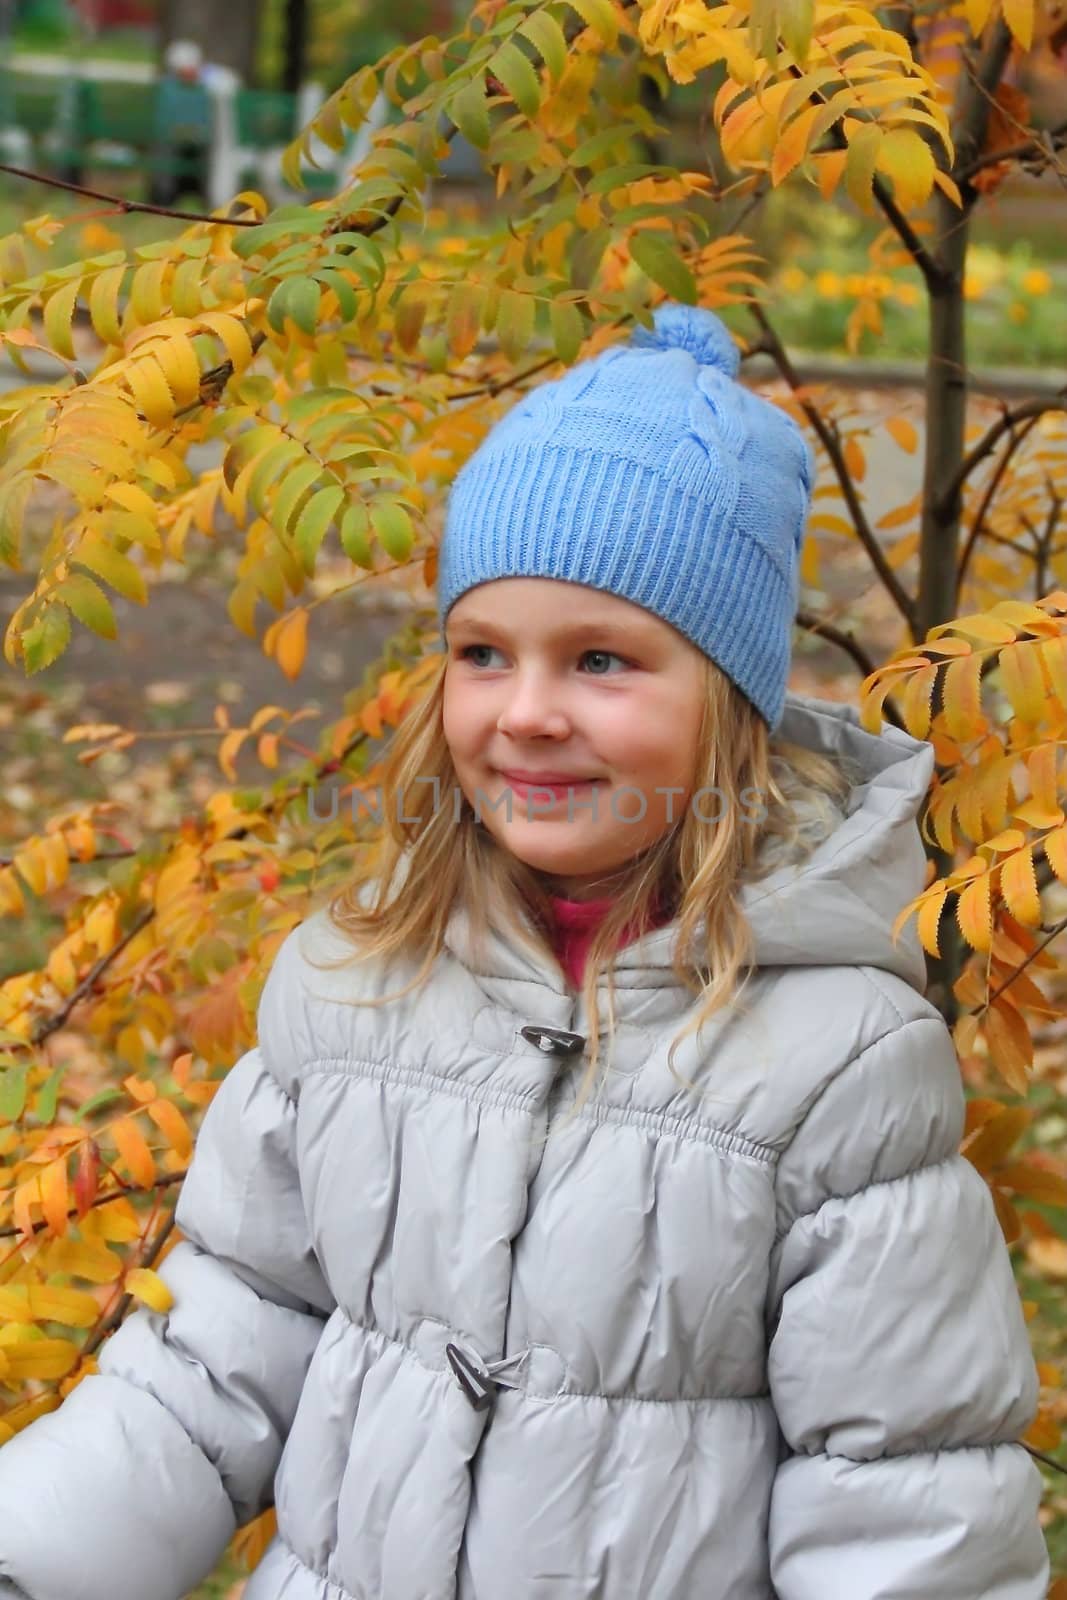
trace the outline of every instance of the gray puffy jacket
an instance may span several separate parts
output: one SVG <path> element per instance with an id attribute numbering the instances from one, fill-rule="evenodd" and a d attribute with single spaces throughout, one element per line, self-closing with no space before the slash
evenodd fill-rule
<path id="1" fill-rule="evenodd" d="M 234 1065 L 207 1114 L 178 1210 L 184 1237 L 161 1269 L 176 1303 L 167 1315 L 140 1310 L 108 1342 L 95 1375 L 0 1451 L 0 1574 L 35 1600 L 176 1600 L 212 1569 L 235 1529 L 275 1501 L 280 1531 L 248 1585 L 244 1600 L 990 1600 L 1043 1600 L 1049 1568 L 1037 1516 L 1041 1477 L 1018 1439 L 1035 1414 L 1038 1381 L 1007 1253 L 984 1181 L 958 1151 L 965 1109 L 958 1064 L 944 1021 L 922 994 L 925 964 L 911 924 L 894 947 L 889 925 L 924 879 L 916 815 L 931 778 L 933 750 L 894 730 L 867 735 L 852 709 L 790 695 L 783 734 L 862 763 L 847 813 L 802 866 L 786 865 L 744 891 L 759 955 L 744 1014 L 715 1020 L 678 1050 L 676 1066 L 706 1091 L 699 1100 L 667 1071 L 666 1049 L 693 1002 L 669 971 L 670 927 L 621 950 L 617 962 L 619 1025 L 608 1087 L 562 1130 L 580 1068 L 551 1029 L 586 1035 L 587 1018 L 555 965 L 496 935 L 483 965 L 472 962 L 465 915 L 454 912 L 445 954 L 422 992 L 374 1011 L 343 1005 L 345 994 L 388 992 L 415 973 L 403 962 L 322 973 L 313 960 L 345 949 L 320 911 L 285 940 L 260 1001 L 257 1045 Z"/>

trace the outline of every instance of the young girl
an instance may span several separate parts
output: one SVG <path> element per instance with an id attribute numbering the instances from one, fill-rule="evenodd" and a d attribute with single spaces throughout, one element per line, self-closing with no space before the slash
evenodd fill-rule
<path id="1" fill-rule="evenodd" d="M 176 1600 L 211 1571 L 235 1529 L 274 1502 L 278 1529 L 244 1600 L 1043 1600 L 1049 1569 L 1037 1518 L 1040 1478 L 1020 1438 L 1035 1414 L 1037 1379 L 1007 1253 L 985 1183 L 959 1151 L 965 1103 L 949 1030 L 924 995 L 925 964 L 913 931 L 894 943 L 892 919 L 923 884 L 924 858 L 916 817 L 932 777 L 933 749 L 892 728 L 868 735 L 851 708 L 786 693 L 799 550 L 812 486 L 812 457 L 787 415 L 738 384 L 736 346 L 711 312 L 666 304 L 646 330 L 523 398 L 457 476 L 441 550 L 442 673 L 394 740 L 376 874 L 309 918 L 280 947 L 261 998 L 257 1045 L 233 1066 L 206 1117 L 177 1213 L 183 1238 L 163 1265 L 175 1307 L 129 1318 L 71 1397 L 0 1451 L 0 1593 L 40 1600 Z"/>

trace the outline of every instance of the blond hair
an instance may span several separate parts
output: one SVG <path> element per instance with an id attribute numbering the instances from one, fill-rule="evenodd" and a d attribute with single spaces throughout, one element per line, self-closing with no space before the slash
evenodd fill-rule
<path id="1" fill-rule="evenodd" d="M 840 762 L 774 736 L 746 696 L 709 658 L 693 791 L 716 790 L 722 818 L 711 827 L 691 808 L 612 880 L 615 899 L 591 941 L 580 992 L 590 1021 L 589 1060 L 571 1115 L 584 1105 L 596 1082 L 601 1047 L 596 985 L 607 974 L 609 1042 L 615 1027 L 614 955 L 622 932 L 651 929 L 658 905 L 679 922 L 671 966 L 679 982 L 700 999 L 695 1014 L 669 1047 L 668 1065 L 675 1078 L 674 1055 L 681 1041 L 717 1012 L 739 1000 L 752 967 L 753 940 L 739 902 L 742 885 L 807 855 L 838 821 L 853 777 Z M 534 870 L 499 845 L 466 802 L 456 814 L 439 805 L 439 795 L 460 790 L 443 729 L 442 709 L 446 654 L 427 691 L 402 720 L 382 764 L 383 827 L 370 856 L 372 867 L 329 901 L 329 919 L 357 948 L 357 958 L 424 957 L 416 976 L 400 990 L 353 1004 L 380 1005 L 403 997 L 425 981 L 442 949 L 452 910 L 461 902 L 468 914 L 474 960 L 482 961 L 491 924 L 553 961 L 551 896 Z M 742 803 L 754 791 L 762 798 L 762 818 L 744 815 Z M 405 797 L 402 808 L 390 803 L 397 793 Z"/>

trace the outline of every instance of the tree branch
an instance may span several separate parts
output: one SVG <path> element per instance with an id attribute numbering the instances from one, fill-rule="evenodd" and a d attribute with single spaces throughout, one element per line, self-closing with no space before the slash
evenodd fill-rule
<path id="1" fill-rule="evenodd" d="M 839 435 L 812 403 L 802 395 L 800 379 L 779 337 L 771 325 L 764 309 L 758 302 L 753 302 L 748 308 L 764 331 L 765 347 L 775 361 L 821 441 L 834 469 L 858 537 L 866 550 L 878 575 L 897 608 L 914 633 L 914 604 L 889 563 L 869 522 L 844 458 Z"/>
<path id="2" fill-rule="evenodd" d="M 0 162 L 0 171 L 21 179 L 57 189 L 83 197 L 102 201 L 124 213 L 143 213 L 183 221 L 242 227 L 261 226 L 260 219 L 225 217 L 203 213 L 182 211 L 127 199 L 92 189 L 54 177 Z"/>
<path id="3" fill-rule="evenodd" d="M 959 171 L 957 182 L 968 183 L 980 171 L 1003 162 L 1017 160 L 1022 161 L 1049 154 L 1049 145 L 1054 151 L 1061 147 L 1067 147 L 1067 120 L 1052 128 L 1044 130 L 1031 139 L 980 155 Z"/>
<path id="4" fill-rule="evenodd" d="M 963 459 L 956 473 L 943 493 L 943 501 L 946 506 L 951 498 L 961 492 L 970 474 L 987 455 L 991 454 L 1002 437 L 1013 430 L 1017 424 L 1031 418 L 1035 421 L 1047 412 L 1067 411 L 1067 384 L 1055 396 L 1039 397 L 1023 402 L 1012 408 L 1005 408 L 1001 416 Z"/>
<path id="5" fill-rule="evenodd" d="M 137 1186 L 133 1185 L 99 1196 L 93 1200 L 89 1209 L 93 1209 L 133 1195 L 146 1194 L 181 1183 L 186 1175 L 186 1169 L 178 1173 L 169 1174 L 157 1180 L 153 1184 Z M 0 1229 L 0 1239 L 7 1238 L 21 1237 L 21 1230 L 13 1227 Z M 45 1231 L 50 1225 L 44 1220 L 31 1225 L 31 1233 L 36 1234 Z M 67 1211 L 68 1220 L 75 1220 L 79 1214 L 75 1207 Z"/>
<path id="6" fill-rule="evenodd" d="M 971 67 L 972 57 L 969 52 L 965 57 L 970 69 L 960 91 L 954 143 L 956 154 L 952 175 L 960 188 L 968 190 L 964 197 L 966 210 L 973 205 L 975 193 L 961 176 L 973 162 L 982 156 L 990 116 L 995 103 L 995 90 L 1003 75 L 1011 49 L 1012 36 L 1002 16 L 989 32 L 976 65 Z"/>
<path id="7" fill-rule="evenodd" d="M 1033 416 L 1027 420 L 1023 429 L 1017 434 L 1013 432 L 1011 439 L 989 480 L 962 551 L 957 572 L 956 589 L 956 600 L 958 609 L 967 568 L 978 539 L 983 531 L 985 520 L 1012 458 L 1036 424 L 1039 417 Z"/>
<path id="8" fill-rule="evenodd" d="M 855 637 L 834 625 L 802 609 L 796 615 L 796 624 L 806 631 L 821 636 L 841 649 L 853 660 L 865 678 L 877 670 L 876 665 Z M 883 706 L 884 719 L 903 729 L 905 724 L 888 696 Z"/>

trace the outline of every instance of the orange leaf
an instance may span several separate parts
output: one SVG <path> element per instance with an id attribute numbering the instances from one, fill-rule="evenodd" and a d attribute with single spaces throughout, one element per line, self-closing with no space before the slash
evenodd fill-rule
<path id="1" fill-rule="evenodd" d="M 55 1235 L 61 1235 L 66 1232 L 68 1223 L 68 1211 L 70 1207 L 66 1156 L 52 1162 L 41 1171 L 41 1198 L 43 1215 Z"/>
<path id="2" fill-rule="evenodd" d="M 999 888 L 1014 916 L 1025 925 L 1035 926 L 1041 922 L 1041 904 L 1037 884 L 1031 844 L 1018 850 L 1001 864 Z"/>
<path id="3" fill-rule="evenodd" d="M 131 1118 L 123 1118 L 112 1125 L 111 1130 L 115 1145 L 135 1182 L 144 1187 L 150 1186 L 156 1180 L 156 1167 L 152 1153 L 140 1129 Z"/>
<path id="4" fill-rule="evenodd" d="M 1011 1088 L 1024 1095 L 1029 1089 L 1029 1072 L 1033 1063 L 1033 1043 L 1027 1026 L 1020 1014 L 1011 1007 L 998 1000 L 986 1012 L 983 1025 L 991 1060 Z"/>
<path id="5" fill-rule="evenodd" d="M 919 443 L 919 435 L 914 423 L 902 416 L 895 416 L 887 419 L 885 425 L 888 432 L 901 449 L 910 454 L 915 452 Z"/>
<path id="6" fill-rule="evenodd" d="M 299 607 L 284 618 L 274 643 L 274 655 L 284 673 L 291 681 L 300 674 L 306 655 L 308 627 L 308 613 L 305 607 Z"/>
<path id="7" fill-rule="evenodd" d="M 192 1152 L 193 1142 L 191 1131 L 177 1107 L 170 1101 L 158 1099 L 148 1107 L 148 1114 L 160 1129 L 172 1149 L 184 1160 L 188 1160 Z"/>
<path id="8" fill-rule="evenodd" d="M 986 873 L 967 884 L 960 894 L 956 906 L 957 923 L 964 937 L 973 948 L 984 951 L 990 948 L 992 933 L 991 888 L 990 875 Z"/>

